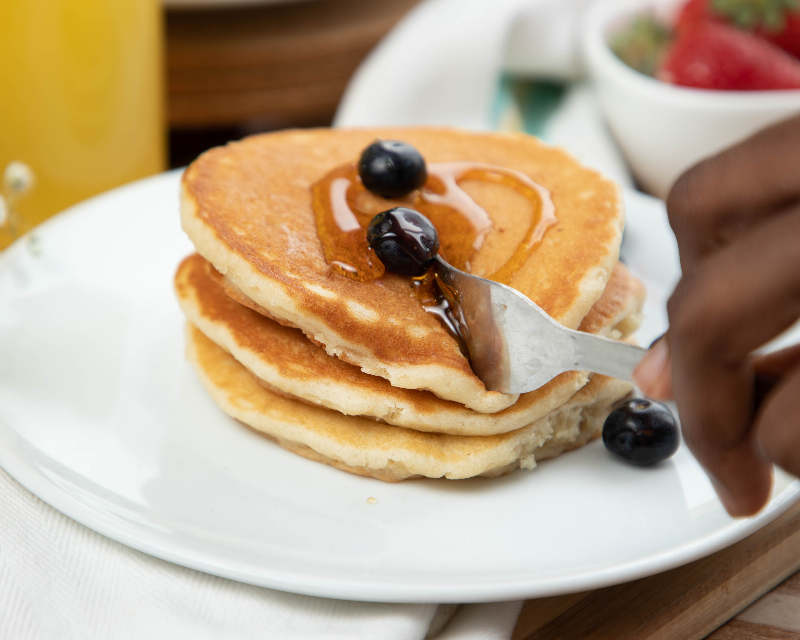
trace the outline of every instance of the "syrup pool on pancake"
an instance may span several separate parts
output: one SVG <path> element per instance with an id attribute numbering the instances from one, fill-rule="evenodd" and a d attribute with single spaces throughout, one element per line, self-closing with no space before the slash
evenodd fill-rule
<path id="1" fill-rule="evenodd" d="M 443 162 L 426 164 L 418 150 L 406 142 L 377 140 L 363 151 L 358 163 L 347 163 L 334 169 L 312 186 L 314 212 L 318 234 L 328 265 L 341 274 L 360 281 L 370 281 L 381 277 L 386 268 L 375 248 L 382 244 L 369 241 L 367 229 L 386 223 L 397 233 L 416 214 L 421 216 L 423 227 L 430 219 L 438 236 L 436 248 L 441 257 L 457 268 L 469 272 L 471 261 L 480 249 L 492 228 L 490 215 L 460 187 L 461 180 L 476 179 L 507 185 L 527 198 L 535 213 L 522 241 L 505 263 L 487 278 L 507 285 L 556 220 L 555 209 L 549 191 L 519 171 L 491 164 L 476 162 Z M 452 303 L 447 299 L 458 292 L 448 292 L 435 276 L 431 266 L 436 250 L 428 260 L 417 260 L 420 268 L 416 268 L 412 259 L 401 266 L 397 263 L 400 253 L 389 257 L 394 263 L 392 270 L 400 274 L 415 276 L 412 282 L 417 296 L 425 311 L 436 316 L 458 343 L 463 355 L 468 355 L 460 321 L 452 315 Z M 414 230 L 411 222 L 403 232 L 412 245 L 416 244 L 410 236 L 416 234 L 418 240 L 426 235 Z M 377 215 L 375 204 L 402 203 Z M 370 200 L 367 191 L 380 197 L 381 203 Z M 433 245 L 416 247 L 420 256 Z M 385 244 L 385 250 L 398 249 L 397 243 Z"/>
<path id="2" fill-rule="evenodd" d="M 367 243 L 366 228 L 376 213 L 399 206 L 418 211 L 430 220 L 438 230 L 441 244 L 439 254 L 456 268 L 470 272 L 470 264 L 492 228 L 491 217 L 459 186 L 461 181 L 471 179 L 503 184 L 519 192 L 529 200 L 535 212 L 525 236 L 508 261 L 487 278 L 507 284 L 540 242 L 548 228 L 556 222 L 555 209 L 549 191 L 521 172 L 501 166 L 477 162 L 447 162 L 422 164 L 416 173 L 410 169 L 419 165 L 415 156 L 423 157 L 410 145 L 397 141 L 380 141 L 366 148 L 359 163 L 346 163 L 335 168 L 312 186 L 313 206 L 318 234 L 327 264 L 343 275 L 361 281 L 370 281 L 382 276 L 385 268 Z M 385 193 L 403 193 L 388 201 L 381 195 Z M 390 188 L 382 188 L 382 179 Z M 387 156 L 379 162 L 382 152 Z"/>

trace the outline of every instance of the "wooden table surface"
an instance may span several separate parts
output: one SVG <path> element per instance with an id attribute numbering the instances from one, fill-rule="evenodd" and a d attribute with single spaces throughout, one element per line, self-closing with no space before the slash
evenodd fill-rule
<path id="1" fill-rule="evenodd" d="M 753 639 L 786 640 L 800 638 L 800 572 L 797 572 L 708 636 L 708 640 L 749 640 Z"/>
<path id="2" fill-rule="evenodd" d="M 684 566 L 653 576 L 624 584 L 588 592 L 526 601 L 519 617 L 511 640 L 699 640 L 707 637 L 713 640 L 774 639 L 800 639 L 800 530 L 800 501 L 767 526 L 728 548 Z"/>

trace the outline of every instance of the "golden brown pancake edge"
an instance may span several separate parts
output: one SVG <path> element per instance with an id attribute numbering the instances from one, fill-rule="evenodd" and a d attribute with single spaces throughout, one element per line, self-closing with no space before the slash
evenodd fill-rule
<path id="1" fill-rule="evenodd" d="M 363 373 L 358 368 L 326 354 L 324 350 L 310 343 L 300 331 L 282 326 L 229 298 L 208 271 L 213 269 L 203 258 L 196 254 L 185 259 L 176 272 L 175 287 L 180 304 L 188 320 L 219 346 L 230 353 L 250 371 L 273 389 L 346 414 L 371 416 L 391 424 L 419 430 L 456 435 L 492 435 L 515 430 L 537 420 L 563 404 L 589 380 L 585 372 L 565 372 L 540 389 L 521 395 L 517 403 L 496 414 L 480 414 L 455 403 L 443 400 L 426 391 L 400 389 L 391 386 L 385 379 Z M 620 323 L 626 324 L 628 333 L 637 327 L 630 317 L 637 315 L 643 301 L 643 285 L 618 264 L 603 294 L 582 323 L 581 330 L 609 336 Z"/>
<path id="2" fill-rule="evenodd" d="M 400 480 L 417 476 L 436 478 L 461 479 L 482 475 L 492 477 L 520 468 L 533 469 L 536 465 L 536 453 L 555 432 L 572 432 L 574 442 L 578 442 L 582 432 L 595 433 L 602 425 L 602 421 L 614 402 L 628 393 L 631 387 L 629 383 L 597 375 L 560 408 L 528 426 L 505 434 L 490 436 L 459 436 L 419 432 L 350 416 L 276 395 L 258 384 L 252 373 L 190 324 L 187 328 L 187 356 L 213 400 L 228 415 L 267 435 L 289 450 L 347 471 L 386 480 Z"/>

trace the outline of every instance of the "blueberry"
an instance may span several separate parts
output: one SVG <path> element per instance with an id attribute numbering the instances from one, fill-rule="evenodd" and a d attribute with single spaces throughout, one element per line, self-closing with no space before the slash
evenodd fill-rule
<path id="1" fill-rule="evenodd" d="M 665 405 L 642 398 L 634 398 L 619 403 L 606 419 L 603 429 L 603 441 L 609 451 L 636 465 L 643 466 L 651 465 L 669 458 L 678 450 L 680 439 L 677 423 L 671 411 Z"/>
<path id="2" fill-rule="evenodd" d="M 371 220 L 367 230 L 367 241 L 387 270 L 403 275 L 420 276 L 426 272 L 437 255 L 439 247 L 439 240 L 436 228 L 424 215 L 412 209 L 401 207 L 397 207 L 378 214 Z"/>
<path id="3" fill-rule="evenodd" d="M 422 186 L 428 178 L 424 160 L 421 154 L 411 145 L 402 141 L 386 140 L 377 140 L 365 149 L 362 153 L 358 164 L 359 175 L 365 187 L 372 192 L 386 198 L 401 197 Z"/>

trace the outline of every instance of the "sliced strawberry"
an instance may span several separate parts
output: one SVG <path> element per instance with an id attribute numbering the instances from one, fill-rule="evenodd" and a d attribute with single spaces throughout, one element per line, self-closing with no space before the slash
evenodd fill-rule
<path id="1" fill-rule="evenodd" d="M 663 64 L 657 75 L 662 80 L 680 85 L 699 88 L 723 90 L 767 90 L 800 88 L 800 62 L 772 44 L 746 32 L 725 25 L 709 22 L 687 27 L 678 32 L 677 37 L 668 51 Z"/>
<path id="2" fill-rule="evenodd" d="M 715 22 L 732 25 L 751 32 L 775 44 L 800 59 L 800 0 L 688 0 L 679 13 L 676 24 L 678 30 L 699 22 Z"/>

